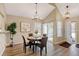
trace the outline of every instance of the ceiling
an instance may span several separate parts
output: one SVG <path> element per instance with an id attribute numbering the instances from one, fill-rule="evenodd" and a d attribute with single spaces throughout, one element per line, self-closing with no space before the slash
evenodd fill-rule
<path id="1" fill-rule="evenodd" d="M 57 3 L 56 5 L 59 10 L 63 16 L 64 17 L 67 10 L 66 8 L 67 4 L 69 6 L 69 10 L 68 10 L 70 13 L 70 17 L 75 17 L 79 16 L 79 3 Z"/>
<path id="2" fill-rule="evenodd" d="M 21 16 L 30 18 L 34 18 L 35 12 L 35 4 L 33 3 L 6 3 L 5 6 L 6 13 L 9 15 Z M 47 3 L 39 3 L 37 6 L 38 12 L 38 16 L 40 19 L 44 19 L 45 18 L 53 11 L 55 7 Z"/>

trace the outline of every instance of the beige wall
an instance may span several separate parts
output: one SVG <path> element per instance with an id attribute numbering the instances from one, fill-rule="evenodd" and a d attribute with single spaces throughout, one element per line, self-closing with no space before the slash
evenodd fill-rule
<path id="1" fill-rule="evenodd" d="M 7 15 L 6 26 L 7 28 L 7 24 L 8 25 L 13 22 L 16 22 L 17 28 L 16 29 L 17 33 L 14 35 L 14 39 L 13 40 L 14 44 L 17 44 L 22 43 L 23 40 L 21 34 L 25 35 L 26 39 L 27 37 L 27 35 L 29 32 L 20 32 L 20 27 L 21 29 L 20 23 L 23 22 L 29 23 L 31 25 L 30 29 L 31 27 L 31 31 L 30 32 L 34 32 L 34 23 L 35 21 L 29 18 L 22 17 L 18 16 Z M 7 38 L 7 43 L 11 42 L 10 41 L 10 37 L 9 36 L 11 35 L 8 35 Z"/>

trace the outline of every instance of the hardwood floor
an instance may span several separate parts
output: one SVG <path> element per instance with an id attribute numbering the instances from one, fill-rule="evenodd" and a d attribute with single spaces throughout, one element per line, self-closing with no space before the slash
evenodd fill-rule
<path id="1" fill-rule="evenodd" d="M 71 45 L 69 48 L 65 48 L 61 46 L 57 45 L 53 45 L 52 43 L 48 42 L 47 47 L 47 51 L 48 49 L 47 54 L 48 55 L 45 55 L 45 51 L 43 51 L 43 56 L 79 56 L 79 48 L 76 48 L 75 44 Z M 23 45 L 21 44 L 17 44 L 19 45 L 15 45 L 14 47 L 7 47 L 4 52 L 3 55 L 4 56 L 40 56 L 39 50 L 38 48 L 37 52 L 33 53 L 31 49 L 27 48 L 26 55 L 23 51 Z"/>

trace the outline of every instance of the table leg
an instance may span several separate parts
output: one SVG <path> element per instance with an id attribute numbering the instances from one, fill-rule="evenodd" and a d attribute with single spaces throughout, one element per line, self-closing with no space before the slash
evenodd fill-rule
<path id="1" fill-rule="evenodd" d="M 33 54 L 35 51 L 35 46 L 34 44 L 33 47 Z M 35 40 L 34 43 L 35 44 Z"/>

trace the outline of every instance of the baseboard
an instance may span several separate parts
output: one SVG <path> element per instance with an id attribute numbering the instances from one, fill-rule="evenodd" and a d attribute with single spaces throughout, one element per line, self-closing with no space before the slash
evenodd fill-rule
<path id="1" fill-rule="evenodd" d="M 19 43 L 14 43 L 13 46 L 18 45 L 23 43 L 21 42 Z M 6 44 L 6 47 L 10 47 L 10 44 Z"/>

